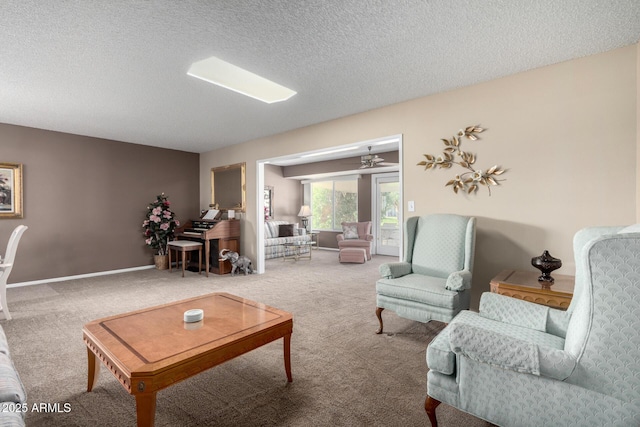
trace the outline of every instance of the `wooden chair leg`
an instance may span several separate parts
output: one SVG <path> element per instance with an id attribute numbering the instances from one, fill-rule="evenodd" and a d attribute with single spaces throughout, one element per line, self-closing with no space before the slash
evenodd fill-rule
<path id="1" fill-rule="evenodd" d="M 383 323 L 382 319 L 381 314 L 384 309 L 385 308 L 377 307 L 376 310 L 376 315 L 379 321 L 379 328 L 376 333 L 377 334 L 381 334 L 383 331 Z"/>
<path id="2" fill-rule="evenodd" d="M 436 408 L 441 402 L 435 399 L 428 395 L 425 401 L 425 410 L 429 418 L 432 427 L 437 427 Z"/>
<path id="3" fill-rule="evenodd" d="M 185 270 L 186 252 L 183 247 L 182 254 L 182 277 L 184 277 Z"/>

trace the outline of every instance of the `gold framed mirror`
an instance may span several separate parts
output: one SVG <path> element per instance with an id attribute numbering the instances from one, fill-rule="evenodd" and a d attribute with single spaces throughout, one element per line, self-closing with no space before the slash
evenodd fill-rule
<path id="1" fill-rule="evenodd" d="M 211 196 L 212 204 L 216 209 L 227 210 L 231 209 L 236 211 L 245 212 L 246 206 L 246 185 L 245 178 L 246 162 L 214 168 L 211 169 L 211 187 L 212 191 Z"/>

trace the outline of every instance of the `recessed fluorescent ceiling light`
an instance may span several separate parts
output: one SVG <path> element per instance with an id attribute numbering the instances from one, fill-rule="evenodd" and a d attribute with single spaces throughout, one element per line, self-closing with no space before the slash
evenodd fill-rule
<path id="1" fill-rule="evenodd" d="M 215 57 L 210 58 L 195 62 L 190 67 L 187 74 L 225 88 L 259 100 L 269 104 L 286 100 L 298 93 L 290 89 Z"/>

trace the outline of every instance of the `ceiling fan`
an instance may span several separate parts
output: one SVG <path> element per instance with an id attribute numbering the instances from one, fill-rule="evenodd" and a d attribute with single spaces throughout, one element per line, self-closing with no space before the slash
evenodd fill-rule
<path id="1" fill-rule="evenodd" d="M 396 166 L 398 163 L 385 163 L 383 158 L 380 157 L 376 154 L 372 154 L 371 151 L 372 147 L 368 146 L 369 153 L 361 156 L 361 164 L 360 169 L 371 168 L 377 166 Z"/>

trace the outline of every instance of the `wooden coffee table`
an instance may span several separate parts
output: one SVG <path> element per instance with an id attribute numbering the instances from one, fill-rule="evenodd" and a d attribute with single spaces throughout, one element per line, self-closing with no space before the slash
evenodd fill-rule
<path id="1" fill-rule="evenodd" d="M 284 338 L 284 363 L 288 382 L 292 381 L 290 358 L 290 348 L 293 320 L 291 313 L 225 293 L 215 293 L 207 295 L 149 308 L 92 321 L 83 327 L 83 338 L 88 350 L 88 382 L 87 391 L 91 391 L 98 377 L 101 362 L 108 368 L 125 389 L 136 398 L 137 426 L 152 426 L 154 422 L 157 391 L 280 338 Z M 183 317 L 184 312 L 191 309 L 203 309 L 204 319 L 195 323 L 184 323 Z"/>

